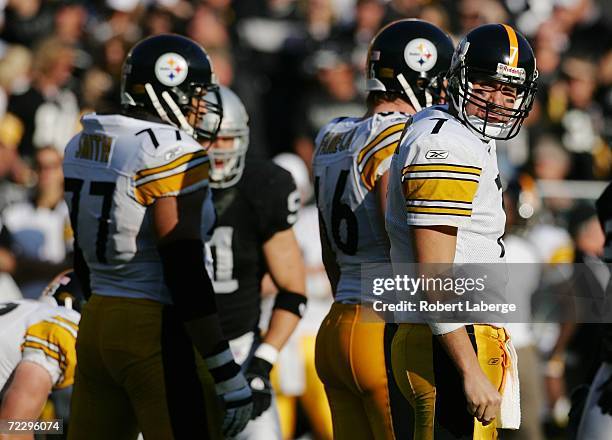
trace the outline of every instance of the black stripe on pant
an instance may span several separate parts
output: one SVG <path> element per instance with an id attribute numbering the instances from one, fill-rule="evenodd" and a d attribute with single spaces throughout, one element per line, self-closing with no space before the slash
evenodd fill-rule
<path id="1" fill-rule="evenodd" d="M 395 438 L 399 440 L 409 440 L 413 439 L 414 429 L 414 411 L 408 400 L 404 397 L 396 383 L 392 369 L 391 345 L 395 334 L 398 328 L 398 324 L 386 323 L 384 330 L 384 348 L 387 382 L 393 427 Z"/>
<path id="2" fill-rule="evenodd" d="M 467 401 L 463 389 L 463 383 L 458 371 L 444 349 L 439 342 L 437 336 L 432 336 L 433 340 L 432 344 L 434 373 L 436 389 L 434 436 L 435 440 L 460 439 L 473 439 L 474 425 L 474 417 L 467 412 Z M 466 329 L 474 350 L 477 354 L 477 346 L 473 326 L 469 324 Z"/>

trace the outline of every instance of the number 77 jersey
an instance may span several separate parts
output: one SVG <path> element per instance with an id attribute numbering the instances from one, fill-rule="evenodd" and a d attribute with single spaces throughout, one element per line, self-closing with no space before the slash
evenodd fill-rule
<path id="1" fill-rule="evenodd" d="M 72 139 L 66 147 L 64 159 L 65 196 L 76 243 L 81 250 L 90 272 L 91 291 L 99 295 L 148 299 L 167 304 L 171 304 L 171 298 L 163 280 L 163 271 L 157 248 L 151 213 L 147 208 L 158 198 L 186 194 L 208 187 L 209 159 L 200 145 L 187 134 L 168 125 L 116 115 L 99 116 L 94 114 L 83 117 L 83 130 Z"/>
<path id="2" fill-rule="evenodd" d="M 375 189 L 377 181 L 388 170 L 391 159 L 409 117 L 405 113 L 393 112 L 389 113 L 377 113 L 368 118 L 342 118 L 331 121 L 317 135 L 313 166 L 316 199 L 323 227 L 334 251 L 341 273 L 336 295 L 336 301 L 359 302 L 361 298 L 361 264 L 389 262 L 389 244 L 385 230 L 384 220 Z"/>

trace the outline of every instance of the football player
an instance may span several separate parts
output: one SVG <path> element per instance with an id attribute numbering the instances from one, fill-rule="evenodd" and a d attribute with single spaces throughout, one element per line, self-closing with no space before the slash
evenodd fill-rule
<path id="1" fill-rule="evenodd" d="M 420 20 L 401 20 L 388 25 L 377 34 L 370 44 L 367 63 L 367 112 L 362 118 L 338 118 L 326 125 L 317 136 L 313 166 L 324 263 L 332 285 L 335 301 L 319 330 L 316 343 L 316 365 L 318 373 L 325 386 L 332 413 L 334 439 L 388 439 L 409 437 L 409 407 L 401 412 L 404 401 L 387 372 L 390 367 L 390 344 L 394 328 L 362 305 L 361 268 L 364 263 L 389 263 L 389 245 L 384 226 L 384 215 L 388 166 L 411 114 L 440 100 L 443 88 L 442 78 L 450 64 L 453 48 L 450 38 L 434 25 Z"/>
<path id="2" fill-rule="evenodd" d="M 532 106 L 536 89 L 537 70 L 533 52 L 526 39 L 508 25 L 488 24 L 477 28 L 468 33 L 455 50 L 448 78 L 448 106 L 436 106 L 425 109 L 414 116 L 391 162 L 386 217 L 386 225 L 391 242 L 392 263 L 505 263 L 502 237 L 505 223 L 501 185 L 496 158 L 495 139 L 508 139 L 516 135 Z M 496 416 L 500 408 L 504 386 L 514 377 L 510 359 L 514 352 L 504 328 L 488 325 L 444 324 L 431 320 L 426 324 L 401 324 L 392 345 L 393 372 L 403 393 L 415 408 L 415 437 L 420 439 L 461 438 L 488 439 L 497 438 L 496 427 L 518 427 L 520 420 L 517 395 L 508 392 L 518 386 L 518 376 L 514 382 L 515 387 L 506 386 L 505 398 L 509 399 L 508 412 L 500 414 L 505 423 L 498 426 Z M 435 268 L 428 266 L 422 275 L 435 275 Z"/>
<path id="3" fill-rule="evenodd" d="M 290 174 L 270 161 L 245 159 L 249 143 L 248 115 L 242 103 L 236 94 L 226 87 L 220 87 L 220 96 L 223 109 L 223 117 L 217 137 L 208 151 L 211 162 L 210 180 L 217 216 L 215 228 L 209 243 L 213 259 L 213 281 L 223 334 L 228 337 L 237 362 L 241 364 L 253 393 L 253 419 L 238 437 L 246 439 L 281 439 L 281 431 L 270 382 L 270 373 L 280 350 L 293 332 L 303 313 L 306 302 L 304 264 L 292 227 L 297 218 L 297 211 L 300 205 L 299 194 Z M 268 329 L 262 337 L 259 328 L 262 277 L 269 273 L 278 290 Z M 216 117 L 205 115 L 201 127 L 210 130 Z"/>
<path id="4" fill-rule="evenodd" d="M 18 300 L 0 304 L 0 420 L 37 420 L 51 391 L 68 387 L 73 384 L 76 362 L 76 353 L 75 346 L 79 323 L 82 294 L 78 280 L 72 271 L 66 271 L 57 276 L 44 291 L 39 301 L 29 300 Z M 27 435 L 19 438 L 33 438 L 32 434 Z M 4 438 L 1 432 L 0 438 Z"/>
<path id="5" fill-rule="evenodd" d="M 205 269 L 203 247 L 200 235 L 202 206 L 208 192 L 209 158 L 194 136 L 214 139 L 214 131 L 205 133 L 197 126 L 203 113 L 220 113 L 220 108 L 206 98 L 219 92 L 206 51 L 192 41 L 177 35 L 158 35 L 141 41 L 130 50 L 123 67 L 121 90 L 122 114 L 83 116 L 83 129 L 67 145 L 64 159 L 65 193 L 75 238 L 75 271 L 92 294 L 84 308 L 77 348 L 79 367 L 76 375 L 71 412 L 70 439 L 135 439 L 140 429 L 146 439 L 207 438 L 208 426 L 204 388 L 211 375 L 224 407 L 223 428 L 226 435 L 235 435 L 245 426 L 252 412 L 251 391 L 222 334 L 216 309 L 213 287 Z"/>

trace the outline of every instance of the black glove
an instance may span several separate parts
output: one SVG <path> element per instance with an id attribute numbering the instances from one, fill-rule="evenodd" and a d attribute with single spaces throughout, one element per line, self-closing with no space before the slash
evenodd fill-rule
<path id="1" fill-rule="evenodd" d="M 252 391 L 253 403 L 253 408 L 252 419 L 259 417 L 262 413 L 270 407 L 272 398 L 272 388 L 270 380 L 270 372 L 273 366 L 270 362 L 256 356 L 255 355 L 250 362 L 245 374 L 246 379 Z"/>
<path id="2" fill-rule="evenodd" d="M 601 408 L 602 413 L 612 415 L 612 374 L 597 390 L 602 392 L 598 401 L 598 404 Z"/>

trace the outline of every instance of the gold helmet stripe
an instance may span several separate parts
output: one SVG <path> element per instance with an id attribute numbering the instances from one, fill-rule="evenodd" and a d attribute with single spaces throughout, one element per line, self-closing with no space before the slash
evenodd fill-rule
<path id="1" fill-rule="evenodd" d="M 506 31 L 508 36 L 510 49 L 509 52 L 509 58 L 507 64 L 513 67 L 518 67 L 519 51 L 517 36 L 515 31 L 510 25 L 502 24 Z"/>

